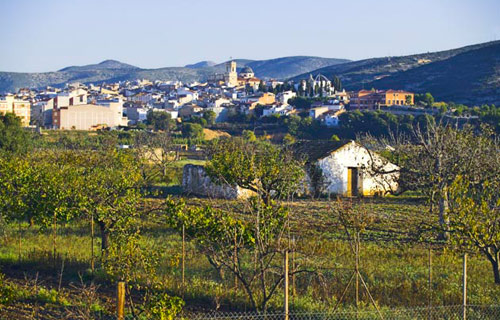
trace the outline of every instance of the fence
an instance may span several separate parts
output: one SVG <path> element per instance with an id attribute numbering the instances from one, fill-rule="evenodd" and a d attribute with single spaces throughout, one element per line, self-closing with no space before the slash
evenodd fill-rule
<path id="1" fill-rule="evenodd" d="M 479 319 L 484 320 L 500 319 L 500 306 L 480 306 L 470 305 L 465 308 L 461 305 L 450 305 L 452 306 L 426 307 L 418 308 L 384 309 L 380 310 L 380 314 L 377 310 L 369 311 L 344 311 L 317 313 L 298 313 L 290 312 L 287 318 L 284 313 L 267 313 L 265 314 L 256 312 L 236 313 L 216 313 L 218 312 L 199 314 L 191 313 L 193 314 L 186 313 L 178 319 L 201 320 L 304 320 L 355 320 L 382 319 L 401 320 L 420 319 L 439 320 L 443 319 L 448 320 L 458 320 L 462 319 L 473 320 Z"/>

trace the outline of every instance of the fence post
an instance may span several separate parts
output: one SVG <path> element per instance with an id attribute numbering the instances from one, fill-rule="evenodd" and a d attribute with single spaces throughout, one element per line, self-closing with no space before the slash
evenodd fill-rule
<path id="1" fill-rule="evenodd" d="M 464 253 L 463 258 L 463 320 L 466 320 L 467 318 L 467 309 L 466 311 L 467 305 L 467 253 Z"/>
<path id="2" fill-rule="evenodd" d="M 428 319 L 431 320 L 432 318 L 432 249 L 431 244 L 429 244 L 428 253 Z"/>
<path id="3" fill-rule="evenodd" d="M 285 249 L 284 258 L 284 315 L 284 319 L 287 320 L 289 319 L 289 308 L 288 304 L 289 296 L 288 298 L 289 290 L 289 278 L 288 253 L 288 249 Z"/>
<path id="4" fill-rule="evenodd" d="M 184 298 L 185 286 L 185 254 L 186 256 L 185 249 L 185 227 L 183 223 L 182 230 L 182 264 L 181 268 L 182 268 L 181 275 L 182 293 Z"/>
<path id="5" fill-rule="evenodd" d="M 122 320 L 124 319 L 124 315 L 125 295 L 125 282 L 121 281 L 117 283 L 117 320 Z"/>

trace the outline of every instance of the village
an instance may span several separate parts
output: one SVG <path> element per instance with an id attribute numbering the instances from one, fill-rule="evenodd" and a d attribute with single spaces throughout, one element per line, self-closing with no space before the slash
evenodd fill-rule
<path id="1" fill-rule="evenodd" d="M 363 90 L 354 92 L 346 91 L 338 80 L 336 88 L 333 80 L 319 74 L 298 82 L 257 78 L 249 66 L 238 68 L 236 61 L 228 61 L 226 65 L 226 73 L 213 73 L 204 83 L 194 83 L 184 84 L 179 81 L 150 81 L 146 79 L 113 83 L 97 83 L 93 84 L 69 83 L 62 88 L 50 87 L 43 89 L 20 89 L 17 93 L 0 96 L 0 113 L 13 113 L 20 117 L 24 126 L 43 129 L 74 130 L 121 129 L 130 126 L 135 126 L 146 121 L 149 113 L 166 113 L 174 120 L 180 122 L 202 116 L 208 112 L 213 112 L 217 123 L 228 122 L 233 114 L 255 114 L 259 117 L 269 117 L 274 115 L 287 116 L 299 113 L 293 98 L 302 97 L 315 100 L 306 111 L 308 116 L 328 127 L 335 127 L 339 125 L 339 115 L 349 110 L 381 110 L 403 113 L 424 113 L 425 111 L 410 107 L 415 105 L 413 93 L 400 90 Z"/>

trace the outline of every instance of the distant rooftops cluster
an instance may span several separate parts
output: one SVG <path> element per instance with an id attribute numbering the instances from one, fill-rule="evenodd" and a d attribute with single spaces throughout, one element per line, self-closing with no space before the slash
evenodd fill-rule
<path id="1" fill-rule="evenodd" d="M 337 126 L 339 115 L 349 109 L 374 109 L 382 107 L 412 105 L 414 101 L 413 93 L 399 90 L 363 90 L 356 92 L 347 92 L 336 87 L 333 81 L 324 75 L 319 74 L 297 82 L 258 79 L 250 66 L 243 66 L 239 71 L 236 62 L 230 60 L 226 65 L 226 72 L 209 75 L 207 81 L 185 84 L 179 81 L 153 81 L 145 79 L 95 84 L 69 83 L 62 88 L 48 87 L 41 89 L 20 88 L 16 94 L 6 94 L 0 98 L 0 113 L 12 112 L 21 118 L 24 125 L 49 129 L 78 130 L 94 130 L 104 128 L 118 128 L 145 122 L 149 112 L 164 112 L 169 114 L 171 118 L 180 121 L 203 116 L 204 112 L 211 111 L 215 113 L 217 122 L 226 122 L 232 113 L 255 114 L 260 117 L 279 116 L 287 116 L 298 113 L 294 100 L 297 96 L 316 99 L 307 112 L 310 117 L 328 126 Z"/>

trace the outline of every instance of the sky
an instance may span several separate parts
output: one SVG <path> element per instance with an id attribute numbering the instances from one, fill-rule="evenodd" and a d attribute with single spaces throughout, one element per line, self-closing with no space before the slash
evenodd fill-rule
<path id="1" fill-rule="evenodd" d="M 97 63 L 107 59 L 113 59 L 143 68 L 180 66 L 205 60 L 222 62 L 231 58 L 266 59 L 296 55 L 306 55 L 357 60 L 371 57 L 394 56 L 443 50 L 500 39 L 500 0 L 301 0 L 176 0 L 0 0 L 0 71 L 31 72 L 55 71 L 67 66 Z"/>

